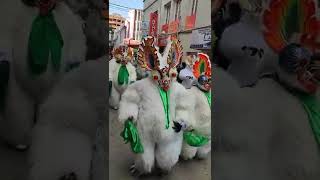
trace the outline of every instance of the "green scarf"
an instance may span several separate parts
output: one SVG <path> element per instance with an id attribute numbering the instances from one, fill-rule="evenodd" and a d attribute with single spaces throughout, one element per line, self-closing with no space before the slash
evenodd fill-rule
<path id="1" fill-rule="evenodd" d="M 49 55 L 50 55 L 52 63 L 54 70 L 58 72 L 60 70 L 62 51 L 63 44 L 64 44 L 62 36 L 56 23 L 52 11 L 47 15 L 38 15 L 35 19 L 32 24 L 32 28 L 29 36 L 28 51 L 28 61 L 29 67 L 32 73 L 37 75 L 42 73 L 46 71 L 48 63 Z"/>
<path id="2" fill-rule="evenodd" d="M 207 92 L 204 92 L 205 95 L 208 101 L 210 108 L 211 106 L 211 91 Z"/>
<path id="3" fill-rule="evenodd" d="M 129 73 L 127 69 L 126 65 L 121 65 L 118 73 L 118 83 L 119 85 L 128 84 L 129 80 Z"/>
<path id="4" fill-rule="evenodd" d="M 169 107 L 170 97 L 169 99 L 170 95 L 170 90 L 166 91 L 165 91 L 161 88 L 158 87 L 161 99 L 163 104 L 164 110 L 166 117 L 166 126 L 165 124 L 166 129 L 168 129 L 170 124 L 170 105 Z"/>
<path id="5" fill-rule="evenodd" d="M 130 142 L 131 148 L 134 153 L 143 153 L 144 151 L 144 149 L 139 136 L 138 131 L 136 127 L 132 121 L 131 120 L 127 120 L 125 123 L 124 129 L 121 133 L 120 135 L 122 136 L 126 144 L 129 142 Z"/>
<path id="6" fill-rule="evenodd" d="M 208 143 L 209 139 L 208 138 L 197 133 L 193 130 L 191 131 L 185 131 L 183 134 L 183 138 L 186 143 L 191 146 L 196 147 L 200 147 Z"/>
<path id="7" fill-rule="evenodd" d="M 191 131 L 187 131 L 183 133 L 183 138 L 185 142 L 191 146 L 196 147 L 200 147 L 208 143 L 209 139 L 206 137 L 197 133 L 193 130 Z M 207 92 L 204 92 L 204 94 L 206 97 L 208 101 L 209 106 L 211 107 L 211 91 Z"/>
<path id="8" fill-rule="evenodd" d="M 296 95 L 300 100 L 304 108 L 308 115 L 309 121 L 314 134 L 316 140 L 319 145 L 320 143 L 320 104 L 318 99 L 314 96 L 302 94 L 296 94 Z"/>

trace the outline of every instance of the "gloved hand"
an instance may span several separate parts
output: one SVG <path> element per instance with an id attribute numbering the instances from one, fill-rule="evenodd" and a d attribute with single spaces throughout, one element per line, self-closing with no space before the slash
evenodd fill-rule
<path id="1" fill-rule="evenodd" d="M 174 125 L 174 127 L 172 127 L 176 133 L 178 133 L 182 130 L 183 131 L 187 129 L 187 124 L 182 120 L 178 122 L 177 121 L 173 121 Z"/>

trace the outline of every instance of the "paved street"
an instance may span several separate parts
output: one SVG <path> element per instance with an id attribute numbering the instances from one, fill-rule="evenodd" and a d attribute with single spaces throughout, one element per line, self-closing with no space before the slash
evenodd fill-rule
<path id="1" fill-rule="evenodd" d="M 130 150 L 129 144 L 124 144 L 124 143 L 120 134 L 122 127 L 118 121 L 116 120 L 117 112 L 113 110 L 109 110 L 109 135 L 110 133 L 109 140 L 109 173 L 110 171 L 109 180 L 131 180 L 134 178 L 130 174 L 128 170 L 133 161 L 133 157 Z M 181 161 L 176 166 L 172 172 L 167 176 L 162 177 L 156 176 L 145 177 L 139 179 L 148 180 L 207 180 L 211 180 L 211 161 L 210 156 L 207 160 L 203 160 Z"/>

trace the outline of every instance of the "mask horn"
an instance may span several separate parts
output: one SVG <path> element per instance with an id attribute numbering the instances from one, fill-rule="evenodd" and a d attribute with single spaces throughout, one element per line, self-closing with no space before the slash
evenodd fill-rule
<path id="1" fill-rule="evenodd" d="M 141 67 L 148 70 L 159 70 L 160 63 L 159 60 L 157 53 L 157 50 L 154 44 L 155 42 L 155 41 L 154 37 L 150 36 L 148 36 L 143 39 L 141 44 L 139 47 L 138 58 L 138 62 Z"/>

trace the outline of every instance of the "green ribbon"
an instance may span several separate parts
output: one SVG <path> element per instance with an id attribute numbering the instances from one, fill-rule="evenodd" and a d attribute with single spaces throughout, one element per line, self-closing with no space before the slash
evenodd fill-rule
<path id="1" fill-rule="evenodd" d="M 208 101 L 209 106 L 211 107 L 211 91 L 207 92 L 204 92 L 205 95 Z"/>
<path id="2" fill-rule="evenodd" d="M 183 134 L 183 138 L 186 143 L 191 146 L 196 147 L 200 147 L 208 143 L 209 141 L 210 140 L 206 137 L 197 133 L 193 130 L 191 131 L 185 131 Z"/>
<path id="3" fill-rule="evenodd" d="M 316 140 L 319 145 L 320 143 L 320 104 L 318 99 L 314 96 L 303 94 L 296 94 L 296 95 L 300 100 L 304 108 L 308 115 L 309 121 L 310 124 L 314 134 Z"/>
<path id="4" fill-rule="evenodd" d="M 139 136 L 138 131 L 136 127 L 132 121 L 131 120 L 127 120 L 125 123 L 124 129 L 120 134 L 125 142 L 126 145 L 129 141 L 130 142 L 131 148 L 134 153 L 143 153 L 144 151 L 144 149 Z"/>
<path id="5" fill-rule="evenodd" d="M 118 73 L 118 83 L 119 85 L 128 84 L 129 80 L 129 73 L 127 69 L 126 65 L 121 65 L 121 66 Z"/>
<path id="6" fill-rule="evenodd" d="M 170 88 L 168 91 L 164 91 L 163 89 L 158 87 L 161 99 L 163 104 L 164 110 L 166 117 L 166 126 L 165 124 L 166 129 L 168 129 L 170 124 L 170 109 L 169 105 L 170 99 L 169 100 L 170 94 Z"/>
<path id="7" fill-rule="evenodd" d="M 63 44 L 64 44 L 62 36 L 56 23 L 52 11 L 47 15 L 38 15 L 35 19 L 32 24 L 32 28 L 29 36 L 28 49 L 28 62 L 30 70 L 34 74 L 40 74 L 46 71 L 48 63 L 49 55 L 50 55 L 52 63 L 54 70 L 58 72 L 60 70 L 62 51 Z"/>

